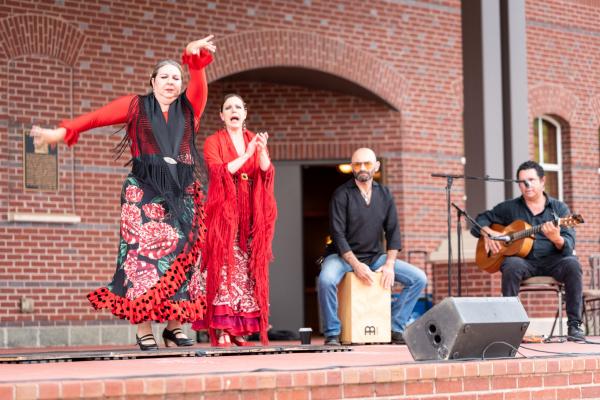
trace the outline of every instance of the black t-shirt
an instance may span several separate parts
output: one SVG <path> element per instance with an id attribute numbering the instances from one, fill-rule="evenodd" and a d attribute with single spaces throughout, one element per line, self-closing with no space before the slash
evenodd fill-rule
<path id="1" fill-rule="evenodd" d="M 378 257 L 384 253 L 381 239 L 384 232 L 388 250 L 401 250 L 401 240 L 396 209 L 393 197 L 387 188 L 373 181 L 371 195 L 370 204 L 366 204 L 353 178 L 336 189 L 331 199 L 329 213 L 330 231 L 332 242 L 326 249 L 326 255 L 337 253 L 341 255 L 351 250 L 360 261 L 366 264 L 372 264 Z"/>

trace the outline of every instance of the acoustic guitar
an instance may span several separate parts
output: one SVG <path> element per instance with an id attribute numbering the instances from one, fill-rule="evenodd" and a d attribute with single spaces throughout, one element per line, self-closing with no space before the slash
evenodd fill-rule
<path id="1" fill-rule="evenodd" d="M 503 246 L 497 255 L 485 250 L 484 232 L 479 239 L 477 244 L 475 261 L 479 269 L 493 274 L 499 270 L 505 256 L 513 256 L 526 257 L 532 249 L 534 240 L 534 235 L 540 231 L 543 225 L 539 225 L 532 227 L 524 221 L 518 219 L 506 227 L 498 224 L 493 224 L 489 227 L 495 231 L 502 232 L 498 236 L 506 237 L 506 241 L 500 242 Z M 553 221 L 556 226 L 565 227 L 571 227 L 584 222 L 583 218 L 578 214 L 574 214 L 563 218 L 558 218 Z"/>

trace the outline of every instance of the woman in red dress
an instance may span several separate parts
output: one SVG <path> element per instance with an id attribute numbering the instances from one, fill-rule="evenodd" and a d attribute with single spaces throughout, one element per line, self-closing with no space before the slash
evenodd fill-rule
<path id="1" fill-rule="evenodd" d="M 61 121 L 59 129 L 45 129 L 34 126 L 31 132 L 36 144 L 53 144 L 63 141 L 70 146 L 76 144 L 81 132 L 98 127 L 125 123 L 127 131 L 120 147 L 121 152 L 130 148 L 132 169 L 122 186 L 121 205 L 120 238 L 115 273 L 111 283 L 90 293 L 88 299 L 96 309 L 107 308 L 115 315 L 137 325 L 137 343 L 142 350 L 156 350 L 158 345 L 152 333 L 151 321 L 169 322 L 162 335 L 166 345 L 189 346 L 194 343 L 181 330 L 182 323 L 195 321 L 203 316 L 206 305 L 203 294 L 188 285 L 192 275 L 198 268 L 205 232 L 202 187 L 200 182 L 202 159 L 194 145 L 200 117 L 206 104 L 207 88 L 204 67 L 210 63 L 215 49 L 211 36 L 188 43 L 182 57 L 183 63 L 188 65 L 190 80 L 187 90 L 182 92 L 182 67 L 174 60 L 163 60 L 157 64 L 150 79 L 152 91 L 145 95 L 131 95 L 122 97 L 97 110 L 74 119 Z"/>
<path id="2" fill-rule="evenodd" d="M 206 210 L 207 237 L 203 261 L 206 272 L 207 317 L 193 324 L 193 329 L 208 329 L 212 344 L 225 347 L 235 344 L 241 346 L 248 345 L 243 336 L 259 332 L 261 343 L 268 344 L 269 283 L 268 270 L 272 255 L 271 245 L 277 210 L 273 191 L 274 171 L 267 149 L 267 132 L 255 134 L 245 129 L 246 107 L 241 97 L 235 93 L 225 96 L 220 115 L 225 127 L 207 138 L 204 148 L 204 156 L 209 172 L 209 186 Z M 204 282 L 195 282 L 195 276 L 192 280 L 193 285 L 204 286 Z"/>

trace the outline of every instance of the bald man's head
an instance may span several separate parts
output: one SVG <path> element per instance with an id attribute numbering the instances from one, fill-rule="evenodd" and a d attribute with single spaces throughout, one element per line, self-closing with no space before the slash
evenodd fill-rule
<path id="1" fill-rule="evenodd" d="M 353 174 L 356 180 L 360 182 L 367 182 L 373 179 L 374 174 L 378 171 L 380 165 L 376 158 L 374 151 L 368 148 L 358 148 L 353 154 L 351 158 Z"/>
<path id="2" fill-rule="evenodd" d="M 376 160 L 376 156 L 374 151 L 368 148 L 359 148 L 353 153 L 352 158 L 352 162 L 369 161 L 373 162 L 373 164 Z"/>

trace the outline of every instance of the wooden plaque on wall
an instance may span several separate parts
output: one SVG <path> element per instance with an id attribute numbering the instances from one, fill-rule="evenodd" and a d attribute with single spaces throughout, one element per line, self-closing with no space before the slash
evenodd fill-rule
<path id="1" fill-rule="evenodd" d="M 24 151 L 23 162 L 23 177 L 25 189 L 42 190 L 58 190 L 58 146 L 50 146 L 46 144 L 39 146 L 34 145 L 33 137 L 29 136 L 29 131 L 25 130 L 23 134 L 23 147 Z"/>

